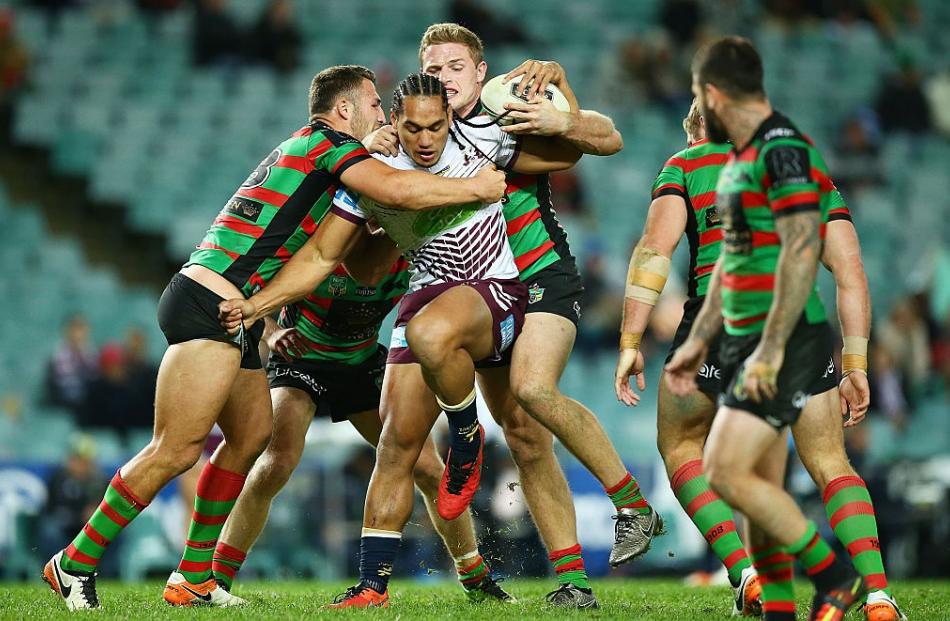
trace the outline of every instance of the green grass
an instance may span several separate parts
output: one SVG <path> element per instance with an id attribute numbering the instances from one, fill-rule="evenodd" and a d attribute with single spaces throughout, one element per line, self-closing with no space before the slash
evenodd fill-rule
<path id="1" fill-rule="evenodd" d="M 468 602 L 457 584 L 445 582 L 426 583 L 395 581 L 391 589 L 392 606 L 386 611 L 322 611 L 321 607 L 350 584 L 340 583 L 290 582 L 250 582 L 237 585 L 235 592 L 250 601 L 250 605 L 240 609 L 172 609 L 161 600 L 162 582 L 133 585 L 104 581 L 98 590 L 105 609 L 85 618 L 130 620 L 149 619 L 303 619 L 315 616 L 339 616 L 390 619 L 432 619 L 499 620 L 550 617 L 590 617 L 601 619 L 684 621 L 728 619 L 731 611 L 731 591 L 726 588 L 686 588 L 677 580 L 634 579 L 628 580 L 597 580 L 593 586 L 602 606 L 598 612 L 568 614 L 545 607 L 543 595 L 554 586 L 553 581 L 518 579 L 502 583 L 521 602 L 514 605 L 490 603 L 473 605 Z M 61 601 L 41 581 L 29 584 L 0 584 L 0 619 L 73 619 Z M 911 621 L 946 621 L 950 616 L 950 581 L 906 581 L 895 584 L 896 595 Z M 804 618 L 810 592 L 808 584 L 798 584 L 800 618 Z M 859 613 L 852 613 L 849 619 L 864 619 Z"/>

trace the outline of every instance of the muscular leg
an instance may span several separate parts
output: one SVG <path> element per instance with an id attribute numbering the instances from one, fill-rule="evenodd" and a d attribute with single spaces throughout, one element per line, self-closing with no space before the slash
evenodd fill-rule
<path id="1" fill-rule="evenodd" d="M 249 370 L 242 368 L 232 386 L 231 393 L 217 421 L 225 438 L 199 476 L 192 520 L 178 572 L 194 586 L 212 578 L 213 557 L 219 536 L 230 512 L 237 500 L 245 483 L 247 473 L 269 442 L 273 426 L 273 417 L 266 375 L 263 369 Z M 170 583 L 166 588 L 166 600 L 175 605 L 193 599 L 186 590 Z"/>
<path id="2" fill-rule="evenodd" d="M 716 411 L 716 405 L 710 396 L 698 391 L 682 398 L 671 393 L 662 374 L 660 378 L 657 423 L 657 444 L 677 499 L 728 571 L 730 581 L 734 587 L 740 587 L 743 572 L 752 566 L 738 534 L 732 509 L 710 489 L 702 469 L 703 448 Z"/>
<path id="3" fill-rule="evenodd" d="M 274 409 L 273 433 L 267 446 L 248 474 L 244 488 L 225 525 L 218 542 L 214 557 L 213 570 L 216 578 L 223 581 L 229 588 L 237 571 L 245 559 L 247 553 L 258 539 L 266 523 L 273 499 L 285 485 L 300 461 L 304 447 L 306 434 L 314 414 L 315 406 L 307 393 L 295 388 L 281 387 L 270 390 Z"/>
<path id="4" fill-rule="evenodd" d="M 845 451 L 842 425 L 837 390 L 832 390 L 810 398 L 799 420 L 792 429 L 798 451 L 803 464 L 821 491 L 828 518 L 837 537 L 849 553 L 857 570 L 866 580 L 869 590 L 890 593 L 880 549 L 877 526 L 872 502 L 864 481 L 850 465 Z"/>
<path id="5" fill-rule="evenodd" d="M 213 341 L 197 340 L 170 346 L 165 353 L 158 373 L 153 439 L 133 459 L 122 467 L 110 484 L 100 508 L 68 547 L 62 558 L 61 567 L 67 571 L 90 572 L 94 570 L 106 547 L 171 479 L 192 467 L 200 456 L 204 442 L 226 401 L 239 369 L 240 352 L 231 345 Z M 95 531 L 93 540 L 87 531 Z"/>
<path id="6" fill-rule="evenodd" d="M 782 488 L 759 474 L 760 464 L 778 449 L 776 439 L 781 435 L 763 420 L 746 411 L 721 406 L 713 424 L 705 452 L 704 467 L 710 483 L 715 490 L 734 507 L 743 512 L 751 522 L 769 537 L 798 558 L 818 589 L 825 592 L 835 588 L 849 577 L 850 571 L 837 558 L 825 542 L 818 536 L 814 524 L 806 519 L 792 498 Z"/>

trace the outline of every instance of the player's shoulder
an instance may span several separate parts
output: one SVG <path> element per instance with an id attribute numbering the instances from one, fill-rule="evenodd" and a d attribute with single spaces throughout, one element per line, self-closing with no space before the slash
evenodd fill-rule
<path id="1" fill-rule="evenodd" d="M 312 130 L 311 136 L 314 141 L 327 140 L 334 147 L 341 147 L 347 145 L 361 145 L 360 141 L 351 135 L 334 129 L 325 123 L 318 121 L 313 121 L 309 124 Z"/>
<path id="2" fill-rule="evenodd" d="M 393 168 L 401 170 L 411 170 L 417 168 L 417 167 L 411 158 L 400 148 L 398 153 L 394 156 L 378 153 L 372 153 L 372 157 L 384 163 Z"/>
<path id="3" fill-rule="evenodd" d="M 757 132 L 756 138 L 759 143 L 759 154 L 763 153 L 779 146 L 786 146 L 810 148 L 812 143 L 786 115 L 776 111 L 763 123 Z"/>

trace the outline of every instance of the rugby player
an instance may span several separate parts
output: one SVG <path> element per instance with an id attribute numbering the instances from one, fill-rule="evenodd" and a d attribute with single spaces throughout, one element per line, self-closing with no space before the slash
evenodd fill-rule
<path id="1" fill-rule="evenodd" d="M 643 359 L 638 347 L 651 311 L 663 287 L 671 256 L 684 233 L 690 246 L 689 297 L 671 352 L 684 341 L 705 295 L 711 269 L 721 249 L 722 232 L 715 202 L 715 185 L 731 146 L 708 141 L 698 104 L 695 100 L 684 122 L 688 146 L 668 160 L 654 182 L 653 197 L 643 234 L 630 260 L 628 296 L 625 301 L 621 348 L 615 378 L 617 398 L 630 406 L 638 400 L 628 381 L 632 374 L 643 387 Z M 761 588 L 736 529 L 731 508 L 710 490 L 702 471 L 702 450 L 716 411 L 715 402 L 719 387 L 718 344 L 715 340 L 695 380 L 700 391 L 682 398 L 672 394 L 661 376 L 657 417 L 658 447 L 677 498 L 726 568 L 736 594 L 734 613 L 758 614 Z M 865 608 L 865 616 L 872 621 L 898 620 L 901 615 L 887 588 L 870 500 L 862 490 L 864 483 L 848 463 L 840 431 L 838 407 L 826 408 L 821 400 L 809 400 L 793 430 L 798 446 L 827 441 L 827 446 L 803 451 L 805 464 L 825 496 L 829 520 L 843 506 L 842 501 L 828 502 L 843 489 L 866 504 L 861 513 L 833 521 L 840 525 L 836 531 L 872 590 Z M 857 238 L 849 211 L 836 191 L 828 216 L 822 262 L 834 274 L 838 292 L 838 312 L 845 343 L 840 412 L 847 416 L 846 427 L 858 423 L 865 415 L 869 401 L 866 371 L 866 345 L 870 329 L 870 301 Z"/>
<path id="2" fill-rule="evenodd" d="M 264 527 L 274 497 L 281 491 L 302 458 L 306 433 L 314 416 L 330 417 L 334 422 L 348 420 L 364 439 L 376 447 L 382 428 L 379 406 L 387 349 L 376 342 L 382 321 L 408 289 L 408 264 L 404 259 L 387 256 L 373 260 L 371 245 L 355 246 L 349 255 L 378 269 L 359 272 L 350 259 L 303 300 L 282 309 L 278 322 L 267 316 L 264 338 L 271 352 L 267 368 L 274 410 L 274 431 L 268 446 L 248 474 L 247 483 L 222 531 L 214 554 L 213 571 L 218 582 L 230 592 L 235 577 Z M 491 598 L 514 601 L 492 578 L 487 562 L 479 552 L 472 518 L 468 510 L 452 521 L 444 521 L 434 509 L 443 466 L 432 441 L 426 441 L 414 471 L 415 483 L 422 493 L 429 515 L 453 559 L 466 596 L 475 601 Z"/>
<path id="3" fill-rule="evenodd" d="M 151 442 L 115 474 L 98 509 L 69 546 L 55 555 L 44 567 L 44 578 L 71 610 L 100 607 L 95 585 L 95 569 L 108 544 L 148 505 L 162 487 L 197 461 L 209 431 L 216 422 L 226 437 L 200 475 L 193 517 L 181 563 L 168 579 L 163 598 L 173 605 L 206 604 L 228 606 L 243 602 L 215 584 L 211 570 L 212 556 L 219 532 L 242 488 L 247 472 L 268 443 L 272 427 L 270 396 L 257 349 L 261 325 L 228 334 L 218 322 L 218 303 L 229 298 L 243 298 L 264 285 L 315 230 L 315 215 L 323 214 L 341 182 L 375 199 L 404 207 L 429 208 L 472 201 L 497 200 L 504 190 L 500 172 L 488 171 L 480 178 L 444 179 L 414 171 L 398 171 L 372 158 L 359 142 L 384 119 L 372 72 L 356 65 L 327 68 L 315 76 L 310 89 L 310 122 L 277 147 L 233 194 L 188 262 L 171 280 L 159 303 L 158 319 L 169 345 L 161 364 L 157 382 L 154 435 Z M 331 218 L 322 237 L 325 255 L 342 252 L 350 242 L 334 243 L 334 231 L 358 228 L 344 220 L 334 224 Z"/>
<path id="4" fill-rule="evenodd" d="M 361 548 L 360 583 L 342 596 L 334 607 L 388 606 L 387 586 L 401 534 L 412 508 L 412 469 L 439 411 L 446 411 L 450 426 L 450 452 L 439 489 L 438 510 L 442 518 L 452 519 L 467 506 L 478 484 L 482 455 L 483 431 L 475 413 L 474 365 L 486 359 L 499 359 L 519 333 L 527 291 L 520 281 L 507 239 L 500 201 L 488 206 L 470 204 L 428 215 L 395 209 L 340 192 L 334 203 L 334 212 L 362 224 L 372 215 L 411 262 L 409 292 L 400 303 L 383 386 L 383 433 L 378 446 L 377 460 L 367 497 Z M 545 172 L 572 167 L 580 153 L 559 141 L 535 138 L 515 139 L 488 122 L 475 127 L 454 123 L 442 84 L 432 76 L 416 73 L 400 83 L 394 96 L 391 117 L 401 145 L 400 155 L 385 160 L 395 167 L 426 169 L 450 176 L 470 176 L 485 166 L 512 166 L 521 172 Z M 241 306 L 243 318 L 267 311 L 268 306 L 299 296 L 311 277 L 302 255 L 288 264 L 285 272 L 294 276 L 277 280 Z"/>
<path id="5" fill-rule="evenodd" d="M 637 482 L 627 470 L 594 415 L 585 406 L 559 392 L 558 384 L 573 346 L 584 291 L 566 235 L 553 210 L 548 176 L 509 173 L 504 209 L 509 239 L 522 280 L 528 286 L 529 296 L 525 325 L 510 355 L 493 368 L 479 369 L 479 383 L 490 410 L 502 427 L 519 472 L 527 503 L 547 548 L 562 588 L 551 597 L 557 603 L 584 607 L 594 605 L 577 540 L 575 513 L 570 490 L 553 451 L 552 433 L 601 481 L 617 510 L 616 540 L 609 560 L 614 566 L 644 554 L 663 524 L 641 494 Z M 527 61 L 507 75 L 511 78 L 520 76 L 529 87 L 525 104 L 511 107 L 509 114 L 515 122 L 503 130 L 515 135 L 547 135 L 569 143 L 584 154 L 610 155 L 622 149 L 623 141 L 610 119 L 593 111 L 581 110 L 561 67 L 553 62 Z M 487 71 L 481 40 L 467 28 L 450 23 L 431 25 L 422 37 L 419 54 L 422 71 L 439 77 L 448 92 L 450 105 L 463 122 L 481 114 L 480 93 Z M 571 103 L 572 113 L 560 113 L 543 98 L 533 99 L 549 82 L 559 87 Z"/>
<path id="6" fill-rule="evenodd" d="M 720 349 L 723 396 L 705 447 L 704 470 L 712 488 L 765 535 L 754 542 L 769 549 L 753 549 L 753 563 L 767 579 L 761 595 L 766 619 L 794 619 L 791 574 L 791 557 L 797 557 L 817 589 L 809 618 L 836 621 L 861 600 L 867 588 L 865 580 L 835 554 L 769 471 L 784 449 L 784 429 L 797 421 L 810 394 L 817 400 L 834 399 L 834 372 L 829 368 L 833 336 L 815 286 L 815 279 L 834 188 L 820 154 L 787 118 L 772 109 L 763 89 L 761 58 L 747 39 L 726 37 L 699 51 L 693 64 L 693 86 L 711 141 L 734 145 L 718 178 L 715 204 L 723 226 L 723 251 L 714 268 L 703 305 L 688 336 L 666 366 L 666 379 L 673 394 L 683 397 L 696 388 L 695 377 L 705 360 L 711 343 L 725 323 Z"/>

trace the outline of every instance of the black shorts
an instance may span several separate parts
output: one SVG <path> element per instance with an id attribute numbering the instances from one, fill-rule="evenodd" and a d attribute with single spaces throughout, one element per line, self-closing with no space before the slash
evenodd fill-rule
<path id="1" fill-rule="evenodd" d="M 333 422 L 341 422 L 360 412 L 379 409 L 382 383 L 386 364 L 387 349 L 380 344 L 377 351 L 370 359 L 359 365 L 349 365 L 338 363 L 314 362 L 299 360 L 288 362 L 281 356 L 272 354 L 268 362 L 267 371 L 270 388 L 288 387 L 300 389 L 308 394 L 316 407 L 316 417 L 330 417 Z"/>
<path id="2" fill-rule="evenodd" d="M 258 321 L 248 330 L 242 329 L 235 335 L 228 334 L 218 321 L 218 304 L 225 299 L 179 272 L 174 275 L 160 298 L 157 315 L 159 325 L 169 345 L 200 339 L 211 340 L 232 344 L 242 350 L 241 369 L 262 369 L 258 347 L 264 326 L 263 321 Z"/>
<path id="3" fill-rule="evenodd" d="M 528 302 L 526 314 L 541 312 L 554 314 L 569 319 L 576 327 L 581 316 L 584 297 L 584 286 L 572 256 L 558 261 L 541 270 L 528 279 L 523 281 L 528 288 Z"/>
<path id="4" fill-rule="evenodd" d="M 744 362 L 757 346 L 761 335 L 757 334 L 738 336 L 723 335 L 720 348 L 720 360 L 722 367 L 722 387 L 721 404 L 731 408 L 744 410 L 758 416 L 777 429 L 781 429 L 796 422 L 809 396 L 823 393 L 837 387 L 837 372 L 833 359 L 833 334 L 829 323 L 807 324 L 802 317 L 789 339 L 782 366 L 778 376 L 778 392 L 776 398 L 757 403 L 747 399 L 741 384 L 741 372 Z"/>
<path id="5" fill-rule="evenodd" d="M 696 382 L 700 391 L 709 395 L 715 399 L 721 391 L 720 383 L 722 376 L 719 354 L 721 335 L 718 335 L 710 345 L 708 354 L 696 377 Z M 684 305 L 683 317 L 678 327 L 665 362 L 669 363 L 676 349 L 680 347 L 689 335 L 692 326 L 704 301 L 704 297 L 688 298 Z"/>

